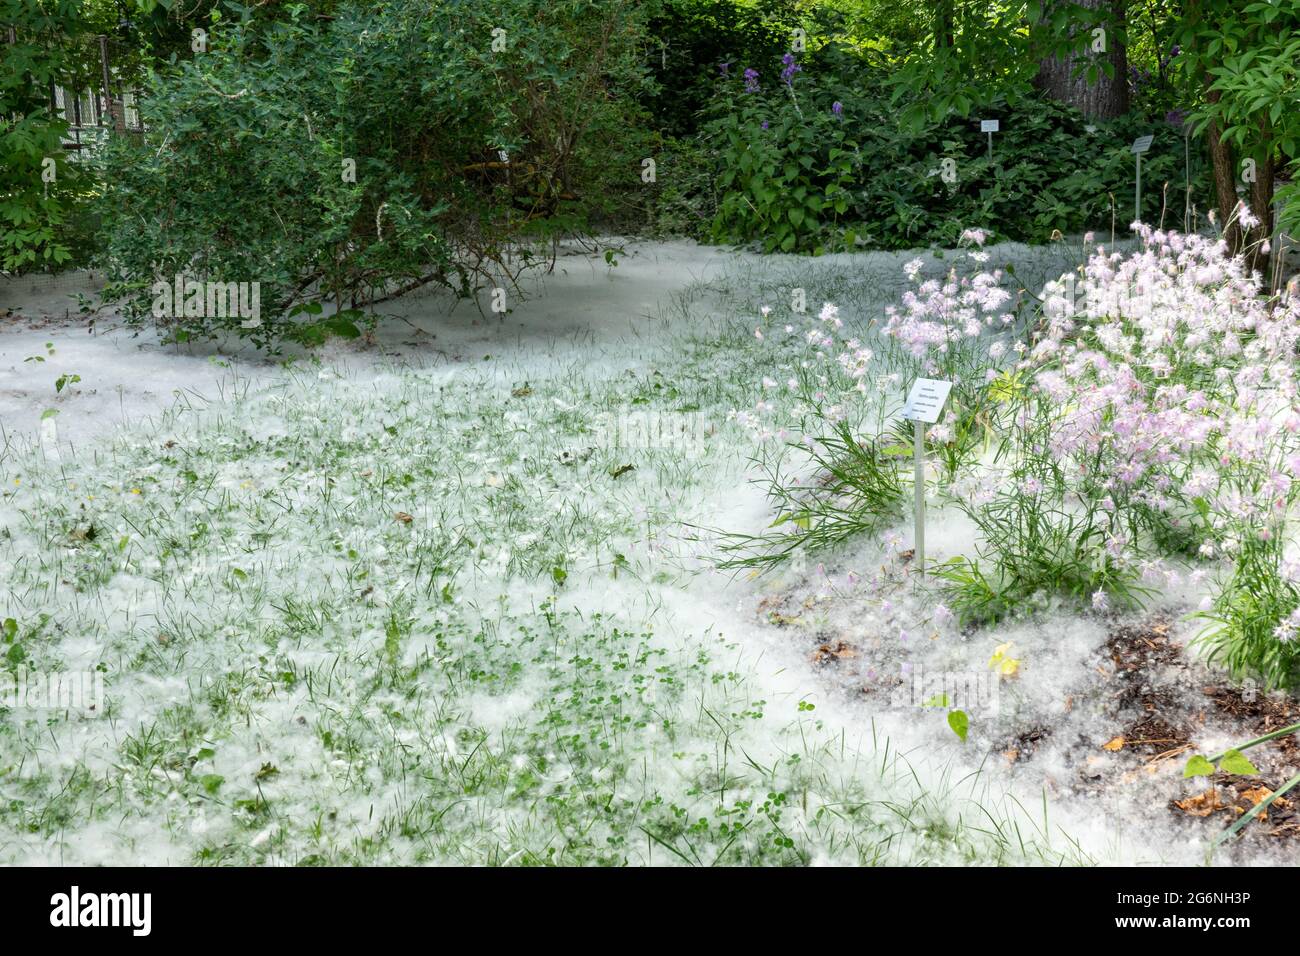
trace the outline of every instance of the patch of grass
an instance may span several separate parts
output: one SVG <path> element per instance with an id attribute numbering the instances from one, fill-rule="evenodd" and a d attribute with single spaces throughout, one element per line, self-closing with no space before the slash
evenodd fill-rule
<path id="1" fill-rule="evenodd" d="M 1035 823 L 981 774 L 957 779 L 871 735 L 856 740 L 757 674 L 743 645 L 709 630 L 671 625 L 671 605 L 696 557 L 680 528 L 707 515 L 732 487 L 750 449 L 727 419 L 767 357 L 743 347 L 740 320 L 726 316 L 631 355 L 636 372 L 592 374 L 575 357 L 441 369 L 387 369 L 370 384 L 318 366 L 289 369 L 277 385 L 206 404 L 192 397 L 159 419 L 55 467 L 33 449 L 7 446 L 0 460 L 0 619 L 10 618 L 29 667 L 105 670 L 108 713 L 8 711 L 0 725 L 0 860 L 328 865 L 430 862 L 499 865 L 1087 862 L 1086 855 Z M 671 443 L 633 448 L 602 440 L 596 416 L 645 406 L 666 414 L 702 414 L 710 427 L 705 448 Z M 844 445 L 831 457 L 839 494 L 854 494 L 879 461 L 865 449 Z M 678 306 L 693 310 L 714 293 L 694 289 Z"/>

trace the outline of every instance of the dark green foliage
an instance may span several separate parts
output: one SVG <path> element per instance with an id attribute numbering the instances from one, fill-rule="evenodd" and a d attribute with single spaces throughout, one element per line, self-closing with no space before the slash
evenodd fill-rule
<path id="1" fill-rule="evenodd" d="M 693 133 L 699 124 L 697 115 L 713 97 L 714 79 L 723 63 L 739 64 L 777 60 L 788 47 L 793 28 L 807 25 L 792 0 L 760 0 L 754 4 L 735 0 L 657 0 L 648 23 L 647 66 L 656 86 L 644 99 L 658 126 L 669 136 L 682 137 Z"/>
<path id="2" fill-rule="evenodd" d="M 71 69 L 73 40 L 80 30 L 77 0 L 50 0 L 38 4 L 28 0 L 0 0 L 0 25 L 14 25 L 17 43 L 9 46 L 0 32 L 0 207 L 0 268 L 7 272 L 60 266 L 72 260 L 82 226 L 77 203 L 84 201 L 94 184 L 84 170 L 70 163 L 61 145 L 68 124 L 55 117 L 49 107 L 49 85 L 62 80 Z"/>
<path id="3" fill-rule="evenodd" d="M 708 237 L 718 242 L 761 242 L 767 250 L 819 252 L 861 244 L 880 249 L 955 244 L 963 228 L 982 227 L 998 239 L 1045 242 L 1054 234 L 1115 228 L 1122 235 L 1134 217 L 1132 140 L 1143 132 L 1155 132 L 1156 143 L 1144 160 L 1143 219 L 1158 222 L 1165 208 L 1167 225 L 1182 227 L 1185 188 L 1183 131 L 1163 122 L 1151 125 L 1134 118 L 1091 123 L 1073 109 L 1031 95 L 1009 101 L 1001 95 L 973 107 L 973 118 L 919 119 L 903 127 L 896 120 L 898 106 L 882 93 L 884 77 L 864 77 L 854 85 L 828 86 L 800 71 L 789 86 L 779 79 L 780 62 L 760 69 L 760 92 L 747 92 L 738 70 L 721 80 L 700 138 L 714 159 L 722 194 Z M 1000 119 L 992 160 L 977 118 Z M 1192 170 L 1194 192 L 1206 187 L 1204 164 L 1196 160 Z"/>
<path id="4" fill-rule="evenodd" d="M 862 165 L 862 152 L 848 134 L 859 127 L 847 125 L 842 116 L 837 116 L 824 95 L 805 96 L 778 80 L 775 91 L 765 94 L 761 91 L 747 92 L 744 77 L 734 70 L 723 84 L 724 94 L 714 106 L 715 118 L 710 121 L 701 137 L 717 159 L 718 184 L 722 194 L 709 236 L 716 241 L 760 241 L 765 251 L 821 250 L 853 241 L 839 226 L 855 203 L 852 190 Z"/>
<path id="5" fill-rule="evenodd" d="M 376 8 L 364 3 L 341 7 L 334 19 L 315 18 L 299 8 L 285 21 L 214 27 L 207 52 L 173 64 L 152 77 L 143 110 L 151 132 L 142 145 L 120 139 L 105 156 L 106 177 L 115 187 L 105 206 L 105 259 L 116 282 L 111 288 L 138 321 L 149 315 L 152 283 L 183 273 L 214 282 L 260 282 L 263 324 L 246 330 L 238 318 L 175 318 L 178 338 L 240 331 L 264 346 L 283 338 L 316 341 L 322 335 L 320 302 L 346 312 L 405 285 L 434 281 L 468 297 L 484 285 L 507 285 L 555 239 L 582 231 L 591 217 L 611 210 L 640 183 L 638 137 L 628 103 L 640 79 L 635 67 L 636 11 L 623 1 L 472 0 L 448 5 L 402 0 Z M 344 175 L 355 161 L 355 183 Z M 351 324 L 323 330 L 352 332 Z"/>

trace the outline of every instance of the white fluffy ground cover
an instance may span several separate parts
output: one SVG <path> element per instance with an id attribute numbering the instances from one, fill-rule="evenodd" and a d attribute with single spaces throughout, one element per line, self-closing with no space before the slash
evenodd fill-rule
<path id="1" fill-rule="evenodd" d="M 811 309 L 827 298 L 858 318 L 876 313 L 903 288 L 902 255 L 762 259 L 680 244 L 634 245 L 616 268 L 582 254 L 566 256 L 503 321 L 428 295 L 394 302 L 377 341 L 274 362 L 242 351 L 179 352 L 101 321 L 95 335 L 57 318 L 66 306 L 44 295 L 1 302 L 23 315 L 0 334 L 0 616 L 18 623 L 4 660 L 36 671 L 101 669 L 108 694 L 106 714 L 0 708 L 0 863 L 542 864 L 925 863 L 1038 864 L 1199 862 L 1207 833 L 1179 828 L 1166 804 L 1191 792 L 1174 765 L 1104 795 L 1077 788 L 1066 762 L 1112 735 L 1103 715 L 1065 703 L 1089 678 L 1112 620 L 1047 608 L 1000 628 L 963 634 L 933 621 L 935 600 L 878 541 L 863 541 L 804 569 L 752 580 L 713 571 L 713 531 L 759 531 L 773 517 L 751 479 L 750 440 L 729 414 L 750 404 L 773 359 L 752 337 L 755 310 L 804 287 Z M 987 673 L 990 654 L 1009 641 L 1022 664 L 1017 677 L 998 681 L 999 711 L 973 715 L 965 744 L 949 730 L 945 713 L 897 692 L 914 671 Z M 1031 289 L 1073 264 L 1072 251 L 995 248 Z M 1002 761 L 1007 733 L 1048 721 L 1062 730 L 1031 761 Z M 627 419 L 684 424 L 686 435 L 647 443 L 613 436 Z M 970 546 L 962 524 L 938 513 L 930 524 L 932 556 Z M 827 666 L 813 650 L 840 637 L 854 643 L 854 658 Z M 82 380 L 56 396 L 53 379 L 74 371 Z M 1197 596 L 1166 595 L 1176 614 Z M 1207 727 L 1206 752 L 1225 742 Z"/>

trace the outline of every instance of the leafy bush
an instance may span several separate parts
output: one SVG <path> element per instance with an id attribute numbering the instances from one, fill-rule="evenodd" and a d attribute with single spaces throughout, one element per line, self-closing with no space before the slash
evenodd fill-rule
<path id="1" fill-rule="evenodd" d="M 857 145 L 846 137 L 839 105 L 827 102 L 819 95 L 806 96 L 803 107 L 790 78 L 775 80 L 776 92 L 764 95 L 762 77 L 752 67 L 743 74 L 727 76 L 728 97 L 716 106 L 721 115 L 709 123 L 704 136 L 714 144 L 721 162 L 717 181 L 722 193 L 710 235 L 716 241 L 736 242 L 757 239 L 766 251 L 809 249 L 819 253 L 828 247 L 852 242 L 852 237 L 837 230 L 838 217 L 848 209 L 851 198 L 848 191 Z M 798 65 L 789 54 L 783 71 Z"/>
<path id="2" fill-rule="evenodd" d="M 266 322 L 248 329 L 238 316 L 170 316 L 176 338 L 236 332 L 268 346 L 282 338 L 315 341 L 328 332 L 355 334 L 358 308 L 400 288 L 434 281 L 468 297 L 483 285 L 506 286 L 559 236 L 581 230 L 592 215 L 613 208 L 641 183 L 629 103 L 639 78 L 633 56 L 639 28 L 636 10 L 623 0 L 470 2 L 433 5 L 403 0 L 382 6 L 348 4 L 332 19 L 318 20 L 298 6 L 287 21 L 214 26 L 208 51 L 153 75 L 142 108 L 151 133 L 142 145 L 119 140 L 105 153 L 106 173 L 115 186 L 103 206 L 107 265 L 134 321 L 148 317 L 154 282 L 180 275 L 216 282 L 259 282 Z"/>
<path id="3" fill-rule="evenodd" d="M 788 48 L 793 28 L 808 26 L 808 16 L 819 16 L 817 8 L 798 10 L 791 0 L 652 0 L 654 9 L 648 19 L 647 65 L 654 83 L 642 99 L 662 130 L 671 137 L 686 138 L 698 130 L 698 115 L 712 99 L 715 73 L 723 63 L 753 63 L 776 59 Z"/>
<path id="4" fill-rule="evenodd" d="M 882 249 L 956 244 L 963 229 L 979 226 L 998 239 L 1043 242 L 1053 234 L 1125 225 L 1134 219 L 1132 140 L 1154 128 L 1133 116 L 1105 123 L 1087 121 L 1080 112 L 1036 96 L 993 95 L 968 109 L 1001 121 L 991 160 L 977 120 L 951 115 L 937 120 L 924 113 L 902 125 L 888 75 L 861 70 L 853 82 L 814 78 L 802 68 L 783 81 L 781 73 L 789 67 L 773 63 L 756 67 L 730 68 L 719 82 L 698 138 L 712 154 L 721 191 L 710 239 L 721 242 L 758 242 L 767 250 L 818 252 L 860 244 Z M 1182 226 L 1187 159 L 1182 130 L 1162 122 L 1154 127 L 1157 142 L 1144 161 L 1143 220 L 1172 219 Z M 1203 162 L 1193 169 L 1193 192 L 1199 195 L 1207 180 Z"/>
<path id="5" fill-rule="evenodd" d="M 642 213 L 645 217 L 645 229 L 651 235 L 666 237 L 702 237 L 709 230 L 720 201 L 721 194 L 711 155 L 707 149 L 694 138 L 674 139 L 665 136 L 654 156 L 657 168 L 656 182 L 647 194 Z"/>
<path id="6" fill-rule="evenodd" d="M 61 80 L 69 67 L 69 43 L 80 31 L 77 0 L 56 0 L 35 4 L 27 0 L 0 0 L 0 24 L 14 24 L 18 43 L 5 46 L 0 63 L 0 224 L 0 270 L 13 271 L 64 265 L 74 257 L 79 223 L 76 208 L 95 187 L 86 170 L 68 162 L 61 143 L 69 127 L 51 112 L 48 99 L 50 84 Z"/>

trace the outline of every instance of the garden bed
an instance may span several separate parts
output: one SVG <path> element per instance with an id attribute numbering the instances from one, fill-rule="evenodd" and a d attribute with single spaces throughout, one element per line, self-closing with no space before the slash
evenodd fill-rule
<path id="1" fill-rule="evenodd" d="M 1281 737 L 1251 752 L 1258 775 L 1219 774 L 1186 782 L 1181 777 L 1188 757 L 1221 744 L 1263 736 L 1300 721 L 1300 701 L 1285 692 L 1264 692 L 1255 681 L 1233 682 L 1208 665 L 1186 644 L 1189 630 L 1182 622 L 1186 609 L 1172 609 L 1088 622 L 1099 641 L 1072 659 L 1026 657 L 1010 682 L 1036 684 L 1051 670 L 1052 700 L 1027 689 L 1022 696 L 1032 704 L 989 724 L 972 715 L 970 733 L 991 760 L 1022 782 L 1036 781 L 1082 817 L 1102 806 L 1122 812 L 1135 827 L 1150 827 L 1180 845 L 1208 844 L 1230 823 L 1289 780 L 1300 766 L 1300 747 L 1295 736 Z M 986 654 L 974 652 L 954 666 L 949 649 L 919 650 L 903 655 L 873 616 L 881 602 L 908 606 L 911 574 L 873 600 L 802 581 L 767 589 L 753 606 L 757 624 L 774 630 L 806 656 L 830 691 L 849 703 L 856 692 L 872 714 L 916 712 L 917 702 L 907 692 L 913 674 L 932 669 L 987 670 Z M 1300 836 L 1300 802 L 1281 797 L 1222 856 L 1225 861 L 1244 862 L 1256 857 L 1286 859 Z M 982 648 L 1002 643 L 1005 633 L 971 630 L 934 639 Z M 948 731 L 937 714 L 926 719 L 934 746 Z M 901 659 L 910 662 L 909 674 L 898 674 Z M 910 565 L 910 551 L 898 559 Z"/>

